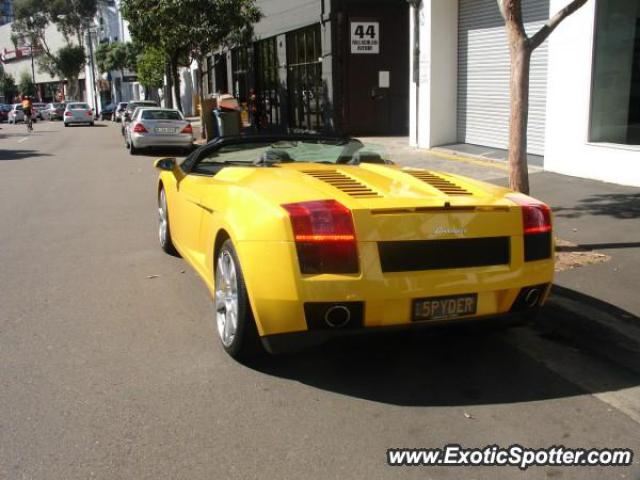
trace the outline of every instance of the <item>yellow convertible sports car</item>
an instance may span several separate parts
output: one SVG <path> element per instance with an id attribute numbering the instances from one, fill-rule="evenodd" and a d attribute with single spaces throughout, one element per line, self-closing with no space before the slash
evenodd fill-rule
<path id="1" fill-rule="evenodd" d="M 513 191 L 464 177 L 420 169 L 399 167 L 356 140 L 314 136 L 278 136 L 221 138 L 196 150 L 179 165 L 171 157 L 158 160 L 159 237 L 162 248 L 169 253 L 178 252 L 201 276 L 214 298 L 217 330 L 224 349 L 234 357 L 247 356 L 263 346 L 270 352 L 286 351 L 313 344 L 338 334 L 495 318 L 500 322 L 535 312 L 547 299 L 554 271 L 551 211 L 545 204 Z"/>

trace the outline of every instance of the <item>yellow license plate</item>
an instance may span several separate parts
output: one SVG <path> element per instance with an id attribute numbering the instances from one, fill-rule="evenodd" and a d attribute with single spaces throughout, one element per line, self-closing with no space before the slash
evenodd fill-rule
<path id="1" fill-rule="evenodd" d="M 477 294 L 464 294 L 451 296 L 426 298 L 413 300 L 412 311 L 412 321 L 446 320 L 476 314 L 477 310 Z"/>

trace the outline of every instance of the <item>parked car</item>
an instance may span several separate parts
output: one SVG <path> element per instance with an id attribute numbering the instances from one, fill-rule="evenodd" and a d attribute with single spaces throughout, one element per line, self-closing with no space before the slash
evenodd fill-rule
<path id="1" fill-rule="evenodd" d="M 4 104 L 0 104 L 0 122 L 3 122 L 8 120 L 8 115 L 12 108 L 11 105 Z"/>
<path id="2" fill-rule="evenodd" d="M 127 102 L 119 102 L 116 107 L 114 113 L 112 120 L 112 121 L 119 122 L 122 120 L 122 117 L 126 108 L 128 104 Z"/>
<path id="3" fill-rule="evenodd" d="M 8 113 L 8 123 L 16 124 L 18 122 L 24 122 L 24 112 L 21 104 L 12 104 L 11 109 Z"/>
<path id="4" fill-rule="evenodd" d="M 49 103 L 42 112 L 41 110 L 42 118 L 48 120 L 55 120 L 57 119 L 62 120 L 64 115 L 65 107 L 64 103 Z"/>
<path id="5" fill-rule="evenodd" d="M 104 121 L 105 120 L 111 120 L 114 113 L 115 108 L 115 104 L 111 103 L 105 106 L 104 106 L 100 112 L 100 119 Z"/>
<path id="6" fill-rule="evenodd" d="M 42 103 L 38 102 L 39 103 L 33 103 L 33 110 L 36 115 L 37 118 L 43 120 L 42 111 L 46 108 L 47 104 L 46 103 Z"/>
<path id="7" fill-rule="evenodd" d="M 87 103 L 79 102 L 69 102 L 66 106 L 63 119 L 65 127 L 75 124 L 86 124 L 93 126 L 94 124 L 93 111 Z"/>
<path id="8" fill-rule="evenodd" d="M 122 121 L 121 132 L 124 137 L 125 134 L 125 128 L 129 121 L 134 110 L 138 107 L 158 107 L 159 105 L 154 101 L 148 101 L 140 100 L 138 101 L 132 101 L 128 103 L 126 108 L 122 115 Z"/>
<path id="9" fill-rule="evenodd" d="M 125 132 L 125 142 L 133 156 L 142 149 L 156 147 L 173 147 L 191 151 L 194 139 L 192 126 L 184 117 L 180 111 L 172 109 L 160 108 L 138 107 L 133 114 Z"/>
<path id="10" fill-rule="evenodd" d="M 275 353 L 317 343 L 332 337 L 363 332 L 415 328 L 486 320 L 503 327 L 534 316 L 546 302 L 554 277 L 552 214 L 548 205 L 520 193 L 459 175 L 394 165 L 355 139 L 300 135 L 271 135 L 217 139 L 199 148 L 178 166 L 176 158 L 161 158 L 155 163 L 160 172 L 157 190 L 160 247 L 168 253 L 179 252 L 204 281 L 215 305 L 213 317 L 223 349 L 233 357 L 249 356 L 263 347 Z"/>

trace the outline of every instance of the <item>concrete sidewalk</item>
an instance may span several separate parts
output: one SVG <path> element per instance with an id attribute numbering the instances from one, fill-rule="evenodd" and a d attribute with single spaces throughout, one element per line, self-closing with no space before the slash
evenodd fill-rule
<path id="1" fill-rule="evenodd" d="M 556 237 L 567 242 L 568 246 L 557 247 L 560 252 L 599 252 L 606 255 L 607 260 L 557 272 L 553 296 L 542 320 L 542 325 L 580 345 L 636 370 L 640 370 L 640 189 L 545 172 L 535 167 L 530 169 L 531 195 L 549 204 L 554 212 Z M 508 186 L 508 173 L 506 164 L 469 158 L 436 151 L 418 150 L 407 145 L 406 138 L 362 138 L 364 142 L 386 150 L 393 161 L 401 165 L 420 167 L 464 175 L 504 186 Z"/>

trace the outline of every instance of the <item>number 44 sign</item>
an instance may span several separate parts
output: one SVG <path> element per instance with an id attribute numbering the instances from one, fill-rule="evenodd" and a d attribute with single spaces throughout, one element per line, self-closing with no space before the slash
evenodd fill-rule
<path id="1" fill-rule="evenodd" d="M 379 26 L 379 22 L 351 22 L 351 54 L 378 54 L 380 49 Z"/>

